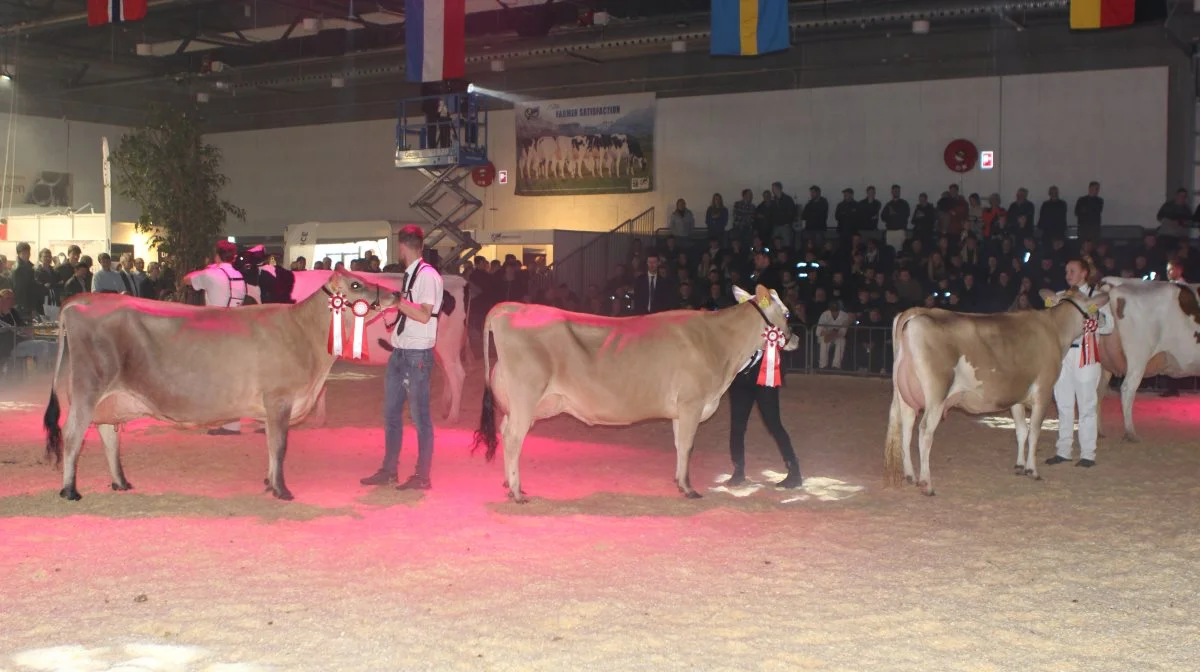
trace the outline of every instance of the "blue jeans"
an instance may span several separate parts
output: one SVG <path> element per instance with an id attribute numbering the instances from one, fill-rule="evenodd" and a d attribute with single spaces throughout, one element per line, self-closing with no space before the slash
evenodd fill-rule
<path id="1" fill-rule="evenodd" d="M 396 349 L 390 355 L 385 376 L 384 426 L 385 430 L 385 453 L 382 470 L 394 474 L 398 472 L 398 461 L 403 439 L 403 408 L 407 399 L 418 434 L 418 456 L 415 474 L 425 478 L 429 478 L 434 447 L 433 425 L 430 408 L 430 386 L 431 374 L 434 367 L 433 348 L 424 350 L 410 350 Z"/>

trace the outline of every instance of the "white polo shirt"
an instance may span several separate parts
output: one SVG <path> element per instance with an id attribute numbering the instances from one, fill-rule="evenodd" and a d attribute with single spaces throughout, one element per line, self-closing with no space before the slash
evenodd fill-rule
<path id="1" fill-rule="evenodd" d="M 246 296 L 246 284 L 240 272 L 228 263 L 213 264 L 201 271 L 195 273 L 190 276 L 190 283 L 193 288 L 205 291 L 206 299 L 206 305 L 220 307 L 238 307 L 242 305 Z"/>
<path id="2" fill-rule="evenodd" d="M 403 297 L 416 305 L 431 305 L 435 315 L 440 311 L 444 288 L 443 280 L 438 270 L 420 259 L 409 265 L 406 271 L 406 287 L 411 286 L 411 290 Z M 404 320 L 404 332 L 397 335 L 398 323 L 391 336 L 391 344 L 395 349 L 424 350 L 433 348 L 436 341 L 438 317 L 432 317 L 427 323 L 423 324 L 411 318 Z"/>

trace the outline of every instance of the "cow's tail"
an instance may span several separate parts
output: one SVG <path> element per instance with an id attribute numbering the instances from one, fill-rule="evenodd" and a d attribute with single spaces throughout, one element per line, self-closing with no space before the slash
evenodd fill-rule
<path id="1" fill-rule="evenodd" d="M 903 477 L 903 407 L 904 401 L 900 393 L 899 382 L 901 358 L 908 355 L 904 351 L 903 332 L 908 316 L 902 313 L 893 320 L 893 398 L 890 409 L 884 456 L 885 477 L 890 485 L 899 485 Z"/>
<path id="2" fill-rule="evenodd" d="M 46 444 L 46 460 L 53 458 L 56 466 L 61 465 L 63 456 L 62 433 L 59 425 L 61 416 L 61 409 L 56 388 L 67 346 L 65 319 L 67 307 L 63 307 L 59 316 L 58 350 L 56 364 L 52 380 L 49 400 L 47 408 L 44 414 L 43 424 L 47 439 Z"/>
<path id="3" fill-rule="evenodd" d="M 496 412 L 493 392 L 491 386 L 490 347 L 491 327 L 491 314 L 485 317 L 482 337 L 485 382 L 479 426 L 474 435 L 474 442 L 471 451 L 473 455 L 481 444 L 486 445 L 485 457 L 487 461 L 493 460 L 499 441 L 496 425 Z"/>

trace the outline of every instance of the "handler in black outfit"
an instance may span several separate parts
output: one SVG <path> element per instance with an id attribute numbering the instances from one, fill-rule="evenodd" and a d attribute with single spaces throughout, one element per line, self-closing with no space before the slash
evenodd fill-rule
<path id="1" fill-rule="evenodd" d="M 757 383 L 764 352 L 760 348 L 735 376 L 729 390 L 731 415 L 730 444 L 730 454 L 734 469 L 732 477 L 726 482 L 726 486 L 736 486 L 745 482 L 745 435 L 752 406 L 756 405 L 768 430 L 775 440 L 788 471 L 787 477 L 778 483 L 775 487 L 796 488 L 802 485 L 802 478 L 797 459 L 788 434 L 780 419 L 779 387 L 764 386 Z"/>

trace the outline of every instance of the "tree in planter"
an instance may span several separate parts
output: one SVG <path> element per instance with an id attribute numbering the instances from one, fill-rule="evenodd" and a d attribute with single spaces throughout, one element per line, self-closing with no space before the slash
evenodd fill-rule
<path id="1" fill-rule="evenodd" d="M 123 136 L 110 157 L 119 194 L 139 204 L 143 213 L 135 226 L 138 231 L 152 234 L 151 243 L 172 260 L 176 281 L 176 297 L 181 299 L 187 292 L 183 278 L 192 271 L 207 266 L 213 256 L 215 245 L 229 216 L 244 222 L 245 211 L 219 196 L 229 179 L 220 172 L 221 152 L 217 147 L 204 142 L 198 114 L 167 107 L 151 108 L 147 125 Z"/>

